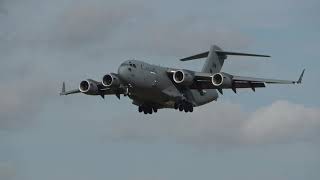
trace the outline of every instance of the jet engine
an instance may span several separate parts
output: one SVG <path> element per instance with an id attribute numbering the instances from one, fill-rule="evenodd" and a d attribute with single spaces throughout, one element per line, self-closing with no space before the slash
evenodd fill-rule
<path id="1" fill-rule="evenodd" d="M 226 88 L 231 88 L 233 83 L 232 76 L 228 74 L 224 73 L 217 73 L 212 76 L 212 84 L 217 87 Z"/>
<path id="2" fill-rule="evenodd" d="M 99 89 L 97 84 L 99 83 L 95 81 L 90 79 L 86 79 L 88 80 L 81 81 L 79 87 L 80 92 L 81 92 L 88 95 L 99 95 Z"/>
<path id="3" fill-rule="evenodd" d="M 112 74 L 108 74 L 103 77 L 102 82 L 103 86 L 108 87 L 119 87 L 120 85 L 120 81 L 118 77 L 114 74 L 110 73 Z"/>
<path id="4" fill-rule="evenodd" d="M 177 70 L 179 71 L 175 71 L 173 75 L 173 79 L 175 83 L 187 86 L 192 84 L 194 80 L 194 75 L 189 72 L 188 72 L 184 70 Z"/>

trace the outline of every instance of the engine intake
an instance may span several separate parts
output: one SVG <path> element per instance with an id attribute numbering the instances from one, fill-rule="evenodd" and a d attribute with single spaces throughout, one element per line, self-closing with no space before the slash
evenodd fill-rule
<path id="1" fill-rule="evenodd" d="M 217 73 L 212 76 L 212 84 L 217 87 L 222 88 L 222 87 L 225 88 L 231 88 L 233 83 L 232 76 L 228 74 L 224 73 Z"/>
<path id="2" fill-rule="evenodd" d="M 187 86 L 192 84 L 194 80 L 194 76 L 190 73 L 184 70 L 179 70 L 175 72 L 174 71 L 173 78 L 173 79 L 175 83 Z"/>
<path id="3" fill-rule="evenodd" d="M 86 79 L 88 80 L 81 81 L 79 87 L 80 92 L 81 92 L 88 95 L 98 95 L 99 93 L 99 89 L 97 84 L 99 84 L 95 81 L 90 79 Z"/>
<path id="4" fill-rule="evenodd" d="M 102 82 L 103 86 L 108 87 L 119 87 L 120 85 L 120 81 L 118 77 L 114 74 L 108 74 L 104 76 L 102 80 Z"/>

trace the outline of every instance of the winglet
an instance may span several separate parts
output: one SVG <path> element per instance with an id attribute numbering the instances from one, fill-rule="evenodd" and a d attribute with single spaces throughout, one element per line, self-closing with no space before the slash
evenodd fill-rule
<path id="1" fill-rule="evenodd" d="M 65 82 L 63 82 L 62 87 L 62 89 L 60 93 L 60 97 L 62 95 L 66 95 L 66 93 Z"/>
<path id="2" fill-rule="evenodd" d="M 302 83 L 302 81 L 304 75 L 305 69 L 303 69 L 303 70 L 297 82 L 295 83 L 300 84 Z"/>

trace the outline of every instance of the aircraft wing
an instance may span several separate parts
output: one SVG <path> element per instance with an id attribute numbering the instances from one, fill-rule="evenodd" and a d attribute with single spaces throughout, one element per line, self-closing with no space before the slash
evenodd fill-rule
<path id="1" fill-rule="evenodd" d="M 97 92 L 94 92 L 91 94 L 90 93 L 86 95 L 88 95 L 100 95 L 103 99 L 105 95 L 116 95 L 120 100 L 120 94 L 122 94 L 126 93 L 124 88 L 107 88 L 103 86 L 100 82 L 96 82 L 97 84 L 98 89 Z M 67 95 L 81 93 L 80 89 L 75 89 L 67 91 L 66 92 L 65 82 L 63 82 L 62 87 L 62 89 L 60 93 L 61 97 L 63 95 Z M 86 94 L 85 92 L 84 94 Z"/>
<path id="2" fill-rule="evenodd" d="M 68 95 L 73 94 L 80 93 L 82 92 L 78 89 L 73 89 L 75 90 L 64 91 L 62 91 L 61 90 L 60 95 Z"/>
<path id="3" fill-rule="evenodd" d="M 236 82 L 244 82 L 259 83 L 276 84 L 298 84 L 302 83 L 302 79 L 304 75 L 305 69 L 304 69 L 300 75 L 298 80 L 297 81 L 289 80 L 284 80 L 272 79 L 256 78 L 252 77 L 236 76 L 232 76 L 232 79 Z"/>
<path id="4" fill-rule="evenodd" d="M 82 92 L 78 89 L 77 89 L 66 91 L 65 82 L 63 82 L 62 87 L 62 91 L 61 89 L 60 95 L 68 95 L 73 94 L 80 93 Z"/>
<path id="5" fill-rule="evenodd" d="M 237 76 L 233 76 L 233 78 L 232 79 L 237 82 L 251 82 L 260 83 L 258 82 L 262 83 L 275 84 L 295 84 L 296 82 L 297 81 L 285 80 L 269 79 L 259 78 L 249 77 Z"/>
<path id="6" fill-rule="evenodd" d="M 194 82 L 188 87 L 191 89 L 216 89 L 222 92 L 222 89 L 231 89 L 236 92 L 237 87 L 238 88 L 250 88 L 255 91 L 255 88 L 261 88 L 265 87 L 265 84 L 299 84 L 303 81 L 302 80 L 305 70 L 303 70 L 298 80 L 297 81 L 289 80 L 268 79 L 262 78 L 249 77 L 241 76 L 237 76 L 221 72 L 220 74 L 224 77 L 223 79 L 227 78 L 231 80 L 231 81 L 230 85 L 227 85 L 217 86 L 212 83 L 212 77 L 215 75 L 210 73 L 196 72 L 192 72 L 194 77 Z M 173 74 L 176 70 L 172 70 L 167 73 L 174 75 Z"/>

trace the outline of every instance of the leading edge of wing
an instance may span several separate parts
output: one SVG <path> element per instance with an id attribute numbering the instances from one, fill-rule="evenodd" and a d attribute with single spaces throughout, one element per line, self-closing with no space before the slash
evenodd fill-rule
<path id="1" fill-rule="evenodd" d="M 271 79 L 259 78 L 249 77 L 237 76 L 233 76 L 233 80 L 237 81 L 241 81 L 258 82 L 262 82 L 270 84 L 301 84 L 302 82 L 303 77 L 305 72 L 305 69 L 303 69 L 303 70 L 299 77 L 297 81 L 289 80 L 285 80 Z"/>
<path id="2" fill-rule="evenodd" d="M 62 88 L 60 94 L 60 96 L 65 95 L 67 95 L 79 93 L 82 92 L 78 89 L 70 90 L 71 91 L 66 91 L 66 86 L 64 81 L 62 84 Z"/>
<path id="3" fill-rule="evenodd" d="M 233 76 L 233 80 L 235 81 L 239 81 L 256 82 L 262 82 L 270 84 L 295 84 L 296 82 L 297 81 L 285 80 L 271 79 L 259 78 L 251 77 L 237 76 Z"/>

